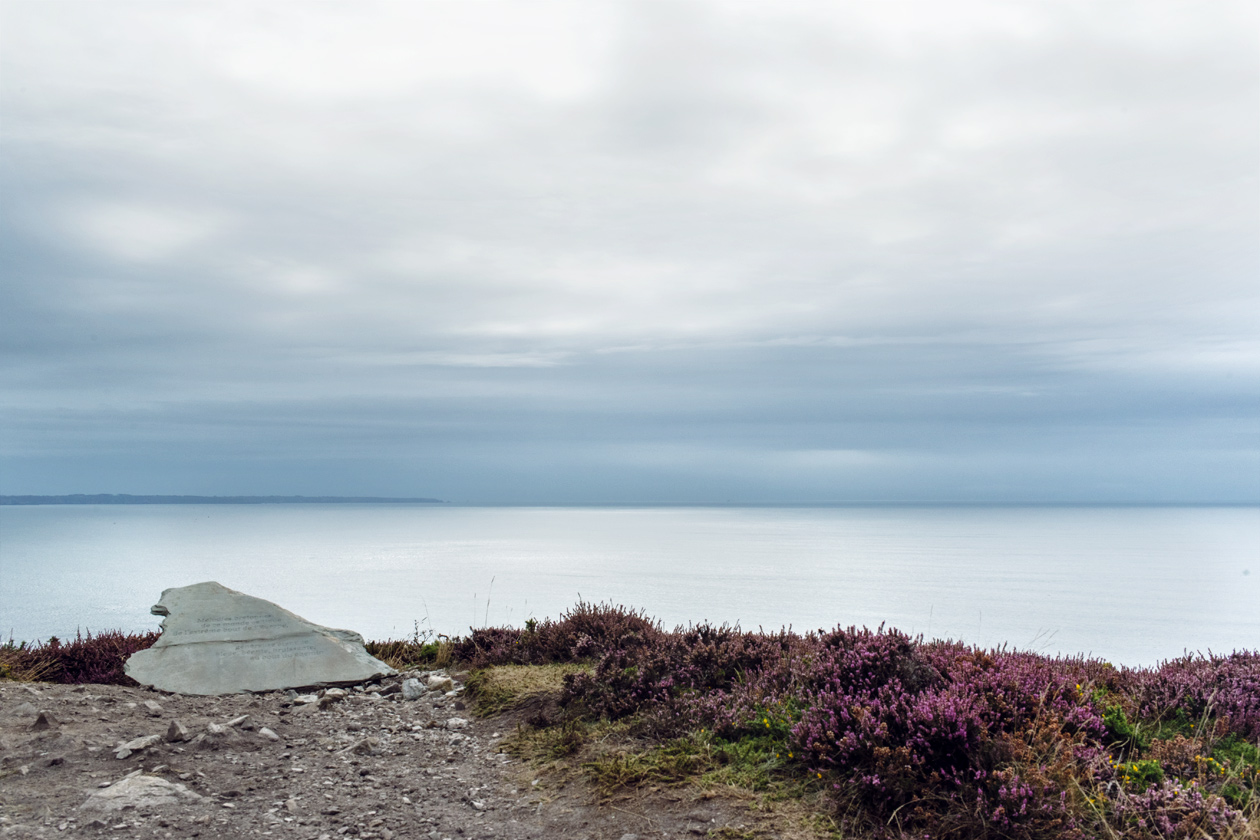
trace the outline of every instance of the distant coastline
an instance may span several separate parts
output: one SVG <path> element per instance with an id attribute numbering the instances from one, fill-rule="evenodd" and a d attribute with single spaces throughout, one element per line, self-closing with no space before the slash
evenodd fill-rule
<path id="1" fill-rule="evenodd" d="M 423 498 L 316 496 L 224 496 L 168 495 L 94 494 L 74 494 L 70 495 L 0 495 L 0 505 L 137 505 L 160 504 L 228 504 L 247 505 L 270 504 L 371 504 L 392 503 L 445 504 L 444 500 L 433 498 Z"/>

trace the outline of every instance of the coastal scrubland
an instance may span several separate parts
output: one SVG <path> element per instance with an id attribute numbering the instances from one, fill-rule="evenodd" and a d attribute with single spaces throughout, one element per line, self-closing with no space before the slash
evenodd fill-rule
<path id="1" fill-rule="evenodd" d="M 458 639 L 417 632 L 411 639 L 369 642 L 368 650 L 398 668 L 451 667 L 464 671 L 476 711 L 514 722 L 505 747 L 545 772 L 578 778 L 604 798 L 688 787 L 742 800 L 750 811 L 792 826 L 801 837 L 1242 838 L 1260 835 L 1260 651 L 1189 655 L 1146 668 L 910 637 L 894 629 L 838 628 L 808 633 L 765 633 L 709 624 L 666 630 L 642 612 L 607 604 L 580 603 L 557 619 L 527 622 L 526 627 L 481 627 Z M 0 673 L 9 679 L 126 684 L 120 665 L 127 654 L 152 644 L 157 634 L 103 633 L 0 647 Z"/>

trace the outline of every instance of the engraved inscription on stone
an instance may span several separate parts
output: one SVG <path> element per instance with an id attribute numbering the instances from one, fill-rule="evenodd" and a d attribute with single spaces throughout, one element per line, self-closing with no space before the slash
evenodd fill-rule
<path id="1" fill-rule="evenodd" d="M 358 633 L 318 626 L 268 601 L 228 589 L 213 581 L 164 591 L 153 612 L 164 617 L 162 634 L 152 648 L 132 654 L 124 671 L 139 682 L 163 690 L 188 694 L 220 694 L 359 682 L 395 672 L 368 654 Z"/>

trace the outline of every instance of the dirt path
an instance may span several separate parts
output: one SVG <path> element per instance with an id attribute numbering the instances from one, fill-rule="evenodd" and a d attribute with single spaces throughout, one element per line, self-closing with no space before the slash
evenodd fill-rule
<path id="1" fill-rule="evenodd" d="M 751 819 L 734 800 L 677 791 L 649 791 L 620 802 L 597 802 L 581 784 L 538 775 L 499 749 L 500 740 L 516 726 L 512 718 L 475 719 L 466 709 L 459 688 L 404 701 L 399 686 L 405 675 L 308 704 L 282 693 L 211 698 L 181 696 L 125 687 L 0 683 L 0 837 L 279 838 L 335 840 L 340 837 L 451 840 L 553 838 L 560 840 L 614 840 L 716 836 L 728 838 L 774 837 L 776 832 L 743 828 Z M 119 745 L 147 738 L 155 743 L 116 752 Z"/>

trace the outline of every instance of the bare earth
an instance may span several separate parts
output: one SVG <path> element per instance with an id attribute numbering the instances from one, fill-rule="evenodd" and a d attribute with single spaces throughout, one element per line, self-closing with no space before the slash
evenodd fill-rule
<path id="1" fill-rule="evenodd" d="M 510 715 L 478 720 L 470 714 L 459 694 L 429 693 L 417 700 L 403 701 L 397 687 L 408 674 L 348 690 L 345 698 L 298 705 L 286 693 L 201 697 L 171 695 L 145 689 L 98 685 L 75 686 L 0 682 L 0 837 L 277 838 L 336 840 L 340 837 L 449 840 L 550 838 L 580 840 L 717 837 L 772 838 L 780 834 L 735 799 L 687 789 L 641 791 L 620 800 L 598 800 L 574 774 L 540 774 L 500 750 L 500 742 L 518 726 Z M 170 802 L 143 802 L 114 810 L 94 809 L 95 804 L 125 805 L 127 798 L 107 799 L 139 787 Z M 121 744 L 154 734 L 162 739 L 126 754 L 114 751 Z M 188 735 L 172 730 L 172 722 L 182 724 Z"/>

